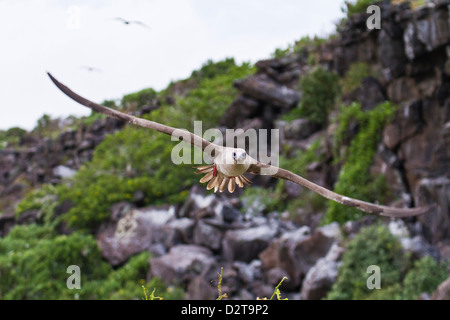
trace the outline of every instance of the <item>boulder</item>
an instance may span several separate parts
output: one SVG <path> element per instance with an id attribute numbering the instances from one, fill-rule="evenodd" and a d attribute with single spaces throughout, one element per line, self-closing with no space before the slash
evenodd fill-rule
<path id="1" fill-rule="evenodd" d="M 262 262 L 262 267 L 272 278 L 276 278 L 273 273 L 277 270 L 276 274 L 282 275 L 285 272 L 288 278 L 285 285 L 288 289 L 293 289 L 299 286 L 303 277 L 306 275 L 309 270 L 320 258 L 324 257 L 334 242 L 334 238 L 326 236 L 319 229 L 311 235 L 308 227 L 303 227 L 297 230 L 285 233 L 279 238 L 271 242 L 270 246 L 259 255 Z"/>
<path id="2" fill-rule="evenodd" d="M 259 253 L 266 249 L 270 242 L 277 233 L 277 229 L 265 224 L 263 225 L 246 229 L 230 230 L 226 231 L 222 243 L 222 255 L 226 261 L 238 261 L 249 262 L 258 257 Z"/>
<path id="3" fill-rule="evenodd" d="M 187 218 L 182 218 L 178 219 L 175 219 L 169 222 L 162 227 L 162 231 L 164 236 L 163 242 L 166 248 L 170 248 L 178 244 L 191 244 L 193 237 L 194 233 L 195 221 L 191 219 Z"/>
<path id="4" fill-rule="evenodd" d="M 441 283 L 438 287 L 433 293 L 431 297 L 431 299 L 436 300 L 450 300 L 450 277 L 445 280 L 445 281 Z"/>
<path id="5" fill-rule="evenodd" d="M 277 120 L 275 123 L 275 129 L 280 129 L 280 139 L 295 140 L 301 140 L 306 138 L 313 134 L 317 130 L 317 126 L 309 121 L 308 119 L 301 118 L 289 121 Z"/>
<path id="6" fill-rule="evenodd" d="M 150 269 L 148 276 L 148 280 L 154 277 L 158 277 L 165 283 L 183 285 L 191 282 L 195 277 L 200 275 L 209 269 L 216 269 L 218 270 L 215 259 L 211 251 L 207 248 L 196 245 L 185 245 L 183 244 L 172 247 L 168 253 L 159 257 L 149 259 Z"/>
<path id="7" fill-rule="evenodd" d="M 167 223 L 175 218 L 175 211 L 174 207 L 162 206 L 157 208 L 153 206 L 139 209 L 131 209 L 124 214 L 119 209 L 109 222 L 102 224 L 96 236 L 103 257 L 113 265 L 118 265 L 124 263 L 129 257 L 144 250 L 151 251 L 153 246 L 156 253 L 161 253 L 161 247 L 154 244 L 160 244 L 164 242 L 164 235 L 163 228 Z"/>
<path id="8" fill-rule="evenodd" d="M 251 97 L 257 101 L 267 102 L 275 106 L 285 108 L 294 106 L 301 98 L 301 93 L 287 87 L 288 86 L 281 85 L 274 81 L 264 74 L 258 74 L 234 82 L 234 86 L 247 96 Z"/>
<path id="9" fill-rule="evenodd" d="M 340 265 L 340 259 L 344 249 L 335 242 L 331 247 L 325 257 L 319 259 L 313 267 L 308 271 L 302 284 L 301 293 L 301 299 L 306 300 L 319 300 L 326 296 L 327 292 L 331 289 L 332 285 L 336 282 L 338 274 L 338 268 Z"/>
<path id="10" fill-rule="evenodd" d="M 212 250 L 218 250 L 221 248 L 221 244 L 223 236 L 223 232 L 219 229 L 201 220 L 199 220 L 196 225 L 193 234 L 193 242 L 198 245 L 206 247 Z"/>

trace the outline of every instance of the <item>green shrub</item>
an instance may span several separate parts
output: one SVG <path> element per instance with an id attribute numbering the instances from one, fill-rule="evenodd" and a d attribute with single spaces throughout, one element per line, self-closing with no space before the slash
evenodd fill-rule
<path id="1" fill-rule="evenodd" d="M 81 278 L 82 283 L 105 276 L 110 269 L 109 265 L 101 260 L 100 252 L 93 237 L 75 233 L 69 236 L 62 235 L 56 236 L 46 227 L 34 225 L 27 226 L 17 226 L 4 238 L 0 240 L 0 298 L 5 299 L 71 299 L 74 292 L 67 288 L 66 281 L 69 276 L 66 272 L 68 266 L 77 265 L 82 269 Z M 80 298 L 88 298 L 91 293 L 80 290 Z"/>
<path id="2" fill-rule="evenodd" d="M 146 279 L 149 268 L 149 253 L 143 252 L 133 257 L 123 266 L 115 270 L 101 258 L 101 253 L 93 236 L 76 232 L 70 235 L 57 235 L 50 226 L 33 224 L 25 226 L 17 226 L 5 237 L 0 240 L 0 299 L 34 299 L 139 299 L 142 295 L 141 285 L 157 289 L 166 299 L 181 299 L 183 294 L 180 288 L 167 287 L 156 277 L 147 283 Z M 72 275 L 66 271 L 71 264 L 80 267 L 81 283 L 81 289 L 67 289 L 67 279 Z"/>
<path id="3" fill-rule="evenodd" d="M 50 184 L 43 184 L 40 188 L 31 190 L 26 196 L 22 198 L 20 202 L 16 205 L 15 212 L 17 218 L 24 213 L 32 210 L 36 210 L 38 219 L 43 223 L 58 223 L 59 219 L 55 218 L 53 213 L 55 208 L 59 202 L 59 195 L 60 187 L 56 187 Z"/>
<path id="4" fill-rule="evenodd" d="M 368 6 L 369 6 L 374 3 L 379 2 L 381 1 L 379 0 L 357 0 L 353 2 L 347 1 L 345 1 L 345 4 L 341 7 L 341 11 L 346 14 L 346 18 L 353 14 L 366 12 Z"/>
<path id="5" fill-rule="evenodd" d="M 21 140 L 27 133 L 27 131 L 21 128 L 17 127 L 13 127 L 7 130 L 0 130 L 0 149 L 1 149 L 8 146 L 11 147 L 17 147 L 19 144 Z"/>
<path id="6" fill-rule="evenodd" d="M 350 65 L 349 69 L 341 80 L 342 94 L 348 94 L 352 92 L 361 85 L 361 81 L 365 78 L 371 76 L 376 76 L 376 74 L 368 63 L 364 62 L 356 62 Z"/>
<path id="7" fill-rule="evenodd" d="M 299 89 L 302 93 L 302 97 L 297 108 L 291 111 L 283 118 L 289 120 L 301 117 L 304 117 L 308 119 L 312 122 L 322 127 L 326 126 L 328 122 L 328 114 L 333 108 L 337 97 L 340 91 L 338 77 L 335 73 L 328 71 L 321 66 L 317 66 L 310 72 L 301 78 L 299 82 Z"/>
<path id="8" fill-rule="evenodd" d="M 402 274 L 408 264 L 403 255 L 400 243 L 390 232 L 386 227 L 378 225 L 374 225 L 362 229 L 354 238 L 347 243 L 345 252 L 342 259 L 343 263 L 338 272 L 338 277 L 331 290 L 327 295 L 327 299 L 364 299 L 370 295 L 373 290 L 368 289 L 366 283 L 370 274 L 366 273 L 368 265 L 376 265 L 380 267 L 381 275 L 381 287 L 383 288 L 400 283 Z"/>
<path id="9" fill-rule="evenodd" d="M 403 281 L 386 287 L 382 286 L 381 290 L 375 290 L 365 299 L 372 300 L 413 300 L 418 298 L 421 293 L 427 293 L 431 295 L 438 285 L 444 281 L 448 276 L 446 269 L 447 267 L 446 263 L 439 263 L 430 256 L 425 257 L 415 261 L 413 267 L 409 269 Z"/>
<path id="10" fill-rule="evenodd" d="M 182 202 L 188 194 L 187 189 L 197 181 L 198 177 L 190 170 L 186 170 L 186 165 L 173 165 L 171 161 L 172 144 L 168 143 L 166 135 L 130 126 L 108 137 L 98 146 L 94 152 L 93 160 L 81 168 L 74 177 L 72 184 L 61 198 L 70 200 L 75 204 L 64 217 L 70 226 L 95 230 L 102 221 L 109 217 L 111 205 L 121 201 L 133 201 L 135 192 L 139 191 L 144 194 L 144 203 L 149 204 L 174 203 Z"/>
<path id="11" fill-rule="evenodd" d="M 337 158 L 344 163 L 341 169 L 336 183 L 334 187 L 334 191 L 340 194 L 366 201 L 372 202 L 376 201 L 385 202 L 390 194 L 388 185 L 385 176 L 381 174 L 374 176 L 370 174 L 370 168 L 373 162 L 381 136 L 381 132 L 384 127 L 391 119 L 395 111 L 395 107 L 390 102 L 386 102 L 379 105 L 372 110 L 365 112 L 362 111 L 358 103 L 354 103 L 347 107 L 343 108 L 338 118 L 339 124 L 335 138 L 336 149 L 342 154 L 337 154 Z M 330 201 L 328 210 L 323 220 L 324 225 L 335 221 L 343 223 L 349 220 L 359 219 L 363 214 L 360 210 L 348 207 L 332 201 Z M 351 142 L 347 152 L 341 152 L 343 140 L 351 120 L 357 121 L 359 125 L 359 131 Z"/>
<path id="12" fill-rule="evenodd" d="M 327 296 L 326 299 L 357 299 L 380 300 L 402 300 L 415 299 L 423 292 L 432 293 L 442 281 L 448 277 L 446 263 L 440 263 L 428 256 L 412 262 L 411 254 L 403 252 L 399 240 L 391 234 L 387 227 L 380 225 L 373 225 L 364 228 L 351 240 L 346 245 L 346 249 L 342 258 L 343 263 L 338 271 L 338 277 Z M 377 265 L 380 269 L 381 289 L 367 289 L 367 280 L 371 274 L 366 272 L 368 266 Z"/>
<path id="13" fill-rule="evenodd" d="M 441 283 L 449 276 L 447 272 L 447 267 L 445 263 L 439 263 L 431 257 L 427 256 L 415 262 L 414 266 L 405 277 L 403 289 L 403 299 L 416 299 L 421 293 L 425 292 L 431 294 L 437 287 Z"/>
<path id="14" fill-rule="evenodd" d="M 129 111 L 134 111 L 139 109 L 143 106 L 150 104 L 153 100 L 157 98 L 157 93 L 154 89 L 150 88 L 146 88 L 137 92 L 125 95 L 121 100 L 121 107 L 126 110 Z"/>
<path id="15" fill-rule="evenodd" d="M 314 65 L 315 63 L 314 52 L 316 48 L 327 41 L 327 39 L 316 36 L 312 37 L 308 36 L 305 36 L 300 39 L 296 41 L 293 45 L 291 43 L 286 49 L 276 48 L 275 50 L 271 55 L 272 58 L 278 59 L 289 56 L 293 54 L 301 54 L 308 53 L 308 65 Z"/>

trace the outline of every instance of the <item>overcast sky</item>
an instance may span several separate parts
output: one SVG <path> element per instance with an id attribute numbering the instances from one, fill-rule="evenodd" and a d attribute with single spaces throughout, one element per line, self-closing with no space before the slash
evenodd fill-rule
<path id="1" fill-rule="evenodd" d="M 211 0 L 76 0 L 72 1 L 52 0 L 0 0 L 0 130 L 18 126 L 30 130 L 44 113 L 57 117 L 89 115 L 90 111 L 67 98 L 52 84 L 46 74 L 47 70 L 75 91 L 97 102 L 107 99 L 119 99 L 125 94 L 149 87 L 160 90 L 166 87 L 170 81 L 186 78 L 210 58 L 215 61 L 233 56 L 238 63 L 246 61 L 253 63 L 259 60 L 268 58 L 277 46 L 283 48 L 306 35 L 326 35 L 333 31 L 335 22 L 342 16 L 340 9 L 342 1 L 336 0 L 313 1 L 309 0 L 229 0 L 225 1 Z M 114 17 L 143 21 L 149 28 L 134 24 L 124 25 Z M 95 67 L 95 71 L 88 71 L 85 67 Z"/>

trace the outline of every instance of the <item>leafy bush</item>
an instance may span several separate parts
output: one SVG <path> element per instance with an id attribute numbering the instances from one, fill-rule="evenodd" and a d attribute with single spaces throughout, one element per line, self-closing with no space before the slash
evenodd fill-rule
<path id="1" fill-rule="evenodd" d="M 378 225 L 363 228 L 346 246 L 346 250 L 342 257 L 343 263 L 339 269 L 337 280 L 328 294 L 326 299 L 365 299 L 373 291 L 367 288 L 366 282 L 369 275 L 366 271 L 368 266 L 373 265 L 379 266 L 381 271 L 381 284 L 382 288 L 400 283 L 403 270 L 405 270 L 407 262 L 403 256 L 401 246 L 399 242 L 390 232 L 386 227 Z"/>
<path id="2" fill-rule="evenodd" d="M 427 256 L 415 262 L 414 266 L 405 277 L 403 289 L 403 299 L 416 299 L 421 293 L 426 292 L 431 294 L 437 287 L 442 282 L 449 276 L 447 273 L 447 267 L 445 263 L 439 263 L 431 257 Z"/>
<path id="3" fill-rule="evenodd" d="M 365 78 L 371 76 L 376 76 L 375 72 L 374 72 L 369 64 L 365 62 L 356 62 L 350 65 L 349 69 L 341 80 L 342 91 L 344 94 L 348 94 L 352 92 L 361 85 L 361 81 Z"/>
<path id="4" fill-rule="evenodd" d="M 5 237 L 0 240 L 0 299 L 139 299 L 142 295 L 141 286 L 145 285 L 152 288 L 158 288 L 158 292 L 162 292 L 165 299 L 180 299 L 183 295 L 180 288 L 167 288 L 156 278 L 147 283 L 145 279 L 149 267 L 148 260 L 150 256 L 146 251 L 132 258 L 124 266 L 114 271 L 111 266 L 101 258 L 101 253 L 93 236 L 76 232 L 70 235 L 57 235 L 50 226 L 32 224 L 25 226 L 17 226 Z M 66 272 L 69 265 L 76 265 L 80 267 L 81 283 L 81 289 L 68 289 L 67 280 L 71 274 Z"/>
<path id="5" fill-rule="evenodd" d="M 329 112 L 333 109 L 336 99 L 340 91 L 338 77 L 335 73 L 328 71 L 321 66 L 317 66 L 310 72 L 301 78 L 299 82 L 299 89 L 302 93 L 302 97 L 297 108 L 292 110 L 292 111 L 283 117 L 286 119 L 293 119 L 301 117 L 305 117 L 314 123 L 323 127 L 327 125 Z"/>
<path id="6" fill-rule="evenodd" d="M 21 140 L 27 133 L 27 131 L 19 127 L 13 127 L 7 130 L 0 130 L 0 149 L 4 147 L 10 146 L 18 146 Z"/>
<path id="7" fill-rule="evenodd" d="M 385 202 L 389 195 L 389 189 L 384 175 L 372 176 L 369 171 L 376 153 L 379 142 L 381 138 L 381 132 L 384 127 L 391 119 L 395 111 L 395 107 L 390 102 L 386 102 L 369 111 L 363 112 L 358 103 L 354 103 L 347 107 L 343 108 L 338 118 L 339 124 L 335 138 L 336 148 L 341 154 L 336 157 L 341 161 L 345 161 L 341 169 L 336 183 L 334 187 L 334 191 L 343 195 L 371 202 L 378 201 Z M 341 223 L 351 220 L 360 218 L 363 214 L 361 211 L 330 201 L 328 210 L 323 220 L 324 225 L 335 221 Z M 351 142 L 347 152 L 340 152 L 344 148 L 342 142 L 348 129 L 348 125 L 351 120 L 357 120 L 360 130 Z"/>
<path id="8" fill-rule="evenodd" d="M 381 1 L 379 0 L 356 0 L 355 2 L 345 1 L 345 5 L 341 7 L 341 11 L 346 14 L 347 18 L 348 17 L 353 14 L 366 12 L 368 6 L 369 6 L 374 3 L 379 2 Z"/>
<path id="9" fill-rule="evenodd" d="M 327 42 L 327 39 L 316 36 L 312 37 L 308 36 L 304 36 L 293 44 L 291 44 L 285 49 L 278 48 L 271 54 L 272 58 L 278 59 L 295 54 L 304 54 L 304 53 L 308 54 L 308 64 L 313 65 L 315 64 L 314 54 L 314 50 L 323 43 Z"/>
<path id="10" fill-rule="evenodd" d="M 58 203 L 59 195 L 58 196 L 59 188 L 54 186 L 50 184 L 43 184 L 39 189 L 34 189 L 25 196 L 17 205 L 15 209 L 16 218 L 24 213 L 32 210 L 36 210 L 38 219 L 42 220 L 42 222 L 47 223 L 56 222 L 53 215 L 54 210 Z"/>
<path id="11" fill-rule="evenodd" d="M 67 275 L 66 270 L 69 265 L 78 265 L 82 271 L 82 283 L 94 279 L 103 277 L 109 270 L 109 265 L 101 261 L 100 253 L 94 238 L 77 233 L 67 236 L 63 235 L 55 236 L 48 227 L 30 225 L 28 226 L 17 226 L 4 238 L 0 242 L 0 296 L 4 299 L 71 299 L 73 294 L 66 286 Z M 91 292 L 81 291 L 81 297 L 89 296 Z"/>
<path id="12" fill-rule="evenodd" d="M 150 88 L 146 88 L 137 92 L 126 95 L 121 99 L 121 107 L 126 110 L 129 111 L 134 111 L 138 109 L 143 106 L 147 105 L 157 98 L 157 93 L 154 89 Z"/>
<path id="13" fill-rule="evenodd" d="M 442 281 L 448 277 L 446 263 L 440 263 L 428 256 L 415 261 L 411 261 L 411 256 L 402 250 L 399 240 L 391 234 L 387 227 L 380 225 L 373 225 L 364 228 L 351 240 L 347 243 L 345 252 L 343 256 L 343 262 L 338 272 L 338 278 L 326 298 L 331 299 L 357 299 L 380 300 L 400 300 L 415 299 L 423 292 L 432 293 Z M 378 265 L 380 270 L 381 289 L 368 289 L 366 282 L 370 274 L 365 272 L 370 265 Z"/>

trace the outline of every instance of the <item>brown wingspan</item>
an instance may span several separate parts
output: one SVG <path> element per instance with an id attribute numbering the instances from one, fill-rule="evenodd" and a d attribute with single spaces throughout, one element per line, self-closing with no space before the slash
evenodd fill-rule
<path id="1" fill-rule="evenodd" d="M 437 205 L 432 205 L 423 207 L 409 208 L 397 208 L 378 205 L 344 196 L 331 191 L 287 170 L 267 165 L 257 162 L 256 164 L 252 164 L 247 171 L 248 172 L 257 175 L 262 175 L 261 169 L 272 167 L 276 173 L 271 175 L 272 177 L 280 179 L 288 180 L 305 187 L 313 191 L 326 198 L 342 204 L 356 208 L 365 212 L 379 215 L 399 218 L 402 217 L 409 217 L 423 214 L 432 210 Z"/>

